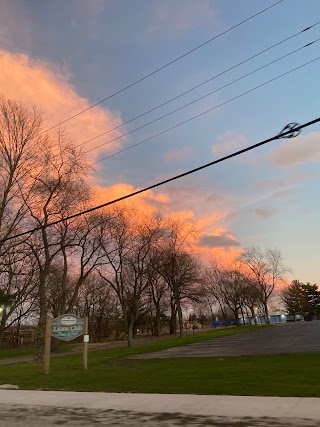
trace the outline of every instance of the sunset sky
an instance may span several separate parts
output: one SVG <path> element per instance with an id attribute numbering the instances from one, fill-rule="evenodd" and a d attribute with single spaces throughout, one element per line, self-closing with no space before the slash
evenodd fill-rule
<path id="1" fill-rule="evenodd" d="M 43 112 L 47 128 L 54 125 L 95 103 L 275 2 L 267 0 L 83 0 L 0 0 L 0 93 L 29 105 L 35 105 Z M 245 246 L 257 245 L 263 248 L 279 247 L 292 271 L 291 278 L 320 283 L 319 261 L 320 219 L 320 124 L 306 129 L 297 139 L 284 139 L 146 194 L 138 203 L 194 221 L 201 231 L 196 247 L 200 254 L 216 252 L 223 256 L 237 253 Z M 169 132 L 96 164 L 91 180 L 100 192 L 99 201 L 112 199 L 200 165 L 276 134 L 289 122 L 303 123 L 320 116 L 320 59 L 300 69 Z M 320 15 L 320 0 L 284 0 L 280 4 L 224 35 L 144 81 L 66 123 L 65 127 L 76 143 L 80 144 L 133 118 L 225 70 L 266 48 L 316 23 Z M 320 56 L 320 41 L 182 110 L 87 154 L 94 162 L 148 138 L 294 68 Z M 320 25 L 311 29 L 147 115 L 84 145 L 86 151 L 147 123 L 252 71 L 320 37 Z"/>

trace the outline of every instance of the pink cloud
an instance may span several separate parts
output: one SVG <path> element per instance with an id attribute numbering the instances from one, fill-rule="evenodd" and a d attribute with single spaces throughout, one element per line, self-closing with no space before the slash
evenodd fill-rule
<path id="1" fill-rule="evenodd" d="M 272 164 L 277 167 L 290 167 L 295 165 L 304 164 L 310 162 L 320 162 L 320 132 L 313 132 L 308 134 L 300 136 L 294 139 L 282 140 L 281 144 L 272 150 L 270 154 L 270 159 Z"/>
<path id="2" fill-rule="evenodd" d="M 248 142 L 247 138 L 243 135 L 239 133 L 231 131 L 227 131 L 221 135 L 217 138 L 217 142 L 212 145 L 211 149 L 213 156 L 229 154 L 235 151 L 237 151 L 248 146 Z"/>
<path id="3" fill-rule="evenodd" d="M 241 249 L 237 237 L 224 227 L 227 211 L 227 203 L 225 199 L 205 190 L 198 187 L 186 187 L 171 187 L 163 188 L 161 193 L 150 190 L 148 192 L 137 195 L 128 202 L 124 201 L 123 203 L 136 208 L 138 216 L 143 217 L 151 213 L 161 212 L 165 216 L 174 217 L 182 220 L 195 226 L 199 233 L 199 236 L 195 241 L 193 237 L 189 243 L 194 253 L 205 259 L 209 256 L 214 256 L 219 255 L 220 258 L 231 260 L 240 253 Z M 94 203 L 99 204 L 128 194 L 139 189 L 127 183 L 118 183 L 114 185 L 106 187 L 96 185 L 94 191 L 95 198 Z M 212 198 L 212 203 L 207 202 L 208 198 Z M 192 208 L 190 210 L 190 200 Z M 192 199 L 189 198 L 192 193 Z"/>
<path id="4" fill-rule="evenodd" d="M 164 156 L 166 161 L 185 161 L 191 159 L 193 155 L 193 147 L 189 146 L 185 146 L 178 150 L 170 151 L 165 153 Z"/>
<path id="5" fill-rule="evenodd" d="M 5 97 L 20 101 L 26 105 L 35 106 L 44 113 L 45 128 L 55 125 L 61 121 L 89 107 L 89 101 L 78 93 L 69 81 L 70 76 L 45 61 L 36 60 L 25 54 L 14 54 L 0 49 L 0 91 Z M 105 131 L 121 124 L 121 119 L 119 114 L 98 106 L 84 113 L 63 125 L 76 145 L 81 143 Z M 119 135 L 119 131 L 113 131 L 106 136 L 83 146 L 85 151 L 96 146 L 105 140 L 109 140 Z M 99 152 L 116 150 L 121 142 L 114 142 L 90 153 L 90 158 L 95 158 Z"/>

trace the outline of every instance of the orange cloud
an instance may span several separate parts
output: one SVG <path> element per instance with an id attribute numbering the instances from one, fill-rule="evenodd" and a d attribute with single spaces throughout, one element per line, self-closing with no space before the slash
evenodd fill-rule
<path id="1" fill-rule="evenodd" d="M 165 205 L 168 201 L 168 196 L 162 192 L 157 194 L 150 190 L 135 196 L 121 203 L 130 206 L 134 206 L 143 213 L 148 214 L 158 211 L 160 205 Z M 108 187 L 97 186 L 97 185 L 93 187 L 93 198 L 94 196 L 93 204 L 96 205 L 105 203 L 127 195 L 131 193 L 140 190 L 129 184 L 125 183 L 118 183 Z"/>
<path id="2" fill-rule="evenodd" d="M 25 54 L 14 54 L 0 49 L 0 91 L 5 97 L 20 101 L 24 104 L 37 107 L 44 115 L 46 129 L 89 107 L 89 101 L 80 95 L 70 83 L 70 76 L 46 62 L 34 59 Z M 105 131 L 121 124 L 120 114 L 111 112 L 99 106 L 84 113 L 63 125 L 73 139 L 76 145 L 81 143 Z M 119 135 L 119 131 L 112 131 L 105 137 L 87 144 L 83 147 L 85 151 Z M 121 142 L 116 141 L 90 153 L 90 159 L 95 158 L 99 152 L 116 150 Z"/>
<path id="3" fill-rule="evenodd" d="M 162 193 L 157 193 L 151 190 L 133 197 L 128 200 L 123 202 L 124 205 L 135 208 L 138 215 L 142 217 L 159 212 L 165 216 L 182 220 L 193 225 L 198 232 L 198 235 L 190 238 L 189 242 L 192 252 L 204 260 L 211 256 L 218 257 L 226 262 L 230 262 L 241 253 L 240 244 L 236 236 L 223 227 L 224 220 L 226 216 L 227 211 L 218 209 L 213 212 L 202 212 L 198 210 L 197 215 L 194 210 L 188 209 L 179 201 L 180 194 L 176 187 L 176 192 L 168 192 L 166 188 Z M 138 190 L 138 189 L 127 183 L 119 183 L 108 187 L 95 186 L 94 191 L 94 204 L 100 204 L 126 195 Z M 198 195 L 199 201 L 204 198 L 199 189 Z"/>
<path id="4" fill-rule="evenodd" d="M 170 161 L 183 161 L 191 159 L 193 155 L 193 147 L 189 146 L 185 146 L 178 150 L 171 151 L 167 152 L 164 154 L 165 160 Z"/>
<path id="5" fill-rule="evenodd" d="M 209 259 L 214 259 L 218 260 L 220 265 L 228 265 L 232 264 L 239 255 L 240 255 L 243 250 L 239 248 L 232 247 L 228 248 L 217 247 L 213 248 L 209 248 L 197 245 L 193 245 L 192 249 L 194 254 L 198 256 L 202 262 L 207 263 Z"/>

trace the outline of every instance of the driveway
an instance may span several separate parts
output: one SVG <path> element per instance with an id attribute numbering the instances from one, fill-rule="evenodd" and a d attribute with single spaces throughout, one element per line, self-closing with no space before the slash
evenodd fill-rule
<path id="1" fill-rule="evenodd" d="M 173 348 L 157 352 L 131 356 L 130 358 L 142 359 L 157 358 L 205 357 L 222 356 L 268 355 L 273 354 L 320 352 L 320 321 L 313 321 L 311 322 L 299 322 L 274 325 L 270 328 L 218 338 L 208 340 L 197 343 Z"/>

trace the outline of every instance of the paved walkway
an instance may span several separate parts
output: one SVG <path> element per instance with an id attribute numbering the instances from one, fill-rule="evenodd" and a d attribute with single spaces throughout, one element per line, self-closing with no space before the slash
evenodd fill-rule
<path id="1" fill-rule="evenodd" d="M 117 341 L 97 343 L 89 343 L 89 352 L 112 349 L 117 348 L 123 348 L 127 347 L 127 339 L 122 341 Z M 170 339 L 177 338 L 178 335 L 164 334 L 158 337 L 154 336 L 139 336 L 135 338 L 133 342 L 133 346 L 164 340 Z M 5 365 L 18 363 L 23 362 L 33 362 L 33 355 L 25 355 L 27 356 L 12 357 L 10 358 L 0 359 L 0 365 Z M 52 353 L 50 357 L 61 357 L 69 355 L 79 354 L 83 351 L 80 349 L 61 353 Z M 204 333 L 214 329 L 210 328 L 206 328 L 204 329 L 195 330 L 195 333 L 198 334 Z M 190 330 L 187 335 L 192 334 Z M 223 327 L 218 329 L 224 329 Z M 81 345 L 79 343 L 79 348 Z"/>
<path id="2" fill-rule="evenodd" d="M 313 321 L 311 322 L 298 322 L 275 325 L 272 327 L 261 330 L 212 339 L 193 344 L 173 348 L 157 352 L 131 356 L 130 358 L 140 359 L 155 358 L 207 357 L 220 356 L 266 355 L 271 354 L 320 352 L 320 321 Z"/>
<path id="3" fill-rule="evenodd" d="M 0 390 L 0 409 L 1 413 L 0 426 L 51 426 L 56 425 L 77 426 L 105 425 L 120 426 L 141 426 L 147 427 L 162 426 L 223 426 L 228 427 L 262 426 L 285 427 L 289 426 L 304 427 L 315 427 L 320 425 L 320 398 L 289 398 L 267 397 L 181 395 L 98 393 L 57 392 L 30 391 L 16 391 Z"/>

